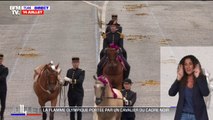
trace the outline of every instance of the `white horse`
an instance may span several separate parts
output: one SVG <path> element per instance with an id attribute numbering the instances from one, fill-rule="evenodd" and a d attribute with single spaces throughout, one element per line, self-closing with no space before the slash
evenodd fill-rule
<path id="1" fill-rule="evenodd" d="M 95 97 L 96 108 L 103 108 L 107 106 L 108 107 L 122 107 L 123 105 L 123 97 L 121 92 L 117 89 L 113 89 L 110 84 L 108 79 L 106 77 L 102 76 L 100 76 L 97 80 L 94 76 L 95 82 L 94 88 L 95 92 Z M 121 112 L 97 112 L 97 119 L 100 120 L 120 120 L 121 118 Z"/>
<path id="2" fill-rule="evenodd" d="M 213 95 L 211 95 L 213 91 L 213 80 L 211 77 L 210 79 L 210 74 L 207 70 L 203 69 L 202 70 L 204 74 L 205 76 L 206 74 L 206 77 L 208 85 L 210 92 L 208 96 L 206 97 L 204 97 L 205 102 L 208 109 L 209 109 L 211 104 L 210 105 L 211 101 L 211 96 Z"/>

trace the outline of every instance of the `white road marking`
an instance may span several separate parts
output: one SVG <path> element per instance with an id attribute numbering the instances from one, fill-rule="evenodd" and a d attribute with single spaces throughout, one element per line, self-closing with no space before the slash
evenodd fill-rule
<path id="1" fill-rule="evenodd" d="M 153 12 L 151 7 L 149 10 L 149 6 L 148 8 L 149 4 L 148 1 L 146 1 L 146 5 L 152 16 L 154 20 L 156 25 L 158 28 L 160 33 L 164 40 L 166 39 L 165 35 L 159 24 L 159 22 L 157 18 L 155 16 L 154 12 Z M 174 51 L 172 50 L 171 45 L 170 47 L 168 42 L 168 46 L 165 46 L 171 49 L 170 50 L 171 54 L 175 57 Z"/>
<path id="2" fill-rule="evenodd" d="M 101 23 L 101 26 L 99 30 L 99 32 L 100 33 L 104 32 L 105 32 L 106 26 L 106 9 L 109 2 L 110 1 L 104 1 L 104 3 L 102 7 L 98 6 L 99 5 L 86 1 L 82 1 L 92 6 L 96 7 L 99 11 L 96 11 L 97 18 L 98 18 L 100 19 L 99 16 L 98 12 L 99 13 L 101 11 L 101 20 L 100 20 L 97 21 L 98 24 L 98 21 L 102 22 Z M 100 37 L 99 41 L 100 41 L 99 44 L 99 48 L 97 45 L 98 43 L 98 41 L 96 41 L 96 49 L 97 54 L 96 56 L 97 60 L 97 64 L 100 60 L 99 59 L 99 54 L 103 47 L 103 42 L 102 35 L 101 37 L 100 34 L 99 35 L 98 32 L 98 30 L 95 29 L 95 32 L 97 32 L 96 34 L 97 36 L 97 33 Z M 97 50 L 98 48 L 100 49 L 98 50 Z"/>
<path id="3" fill-rule="evenodd" d="M 104 4 L 102 8 L 102 13 L 101 16 L 102 14 L 101 18 L 102 26 L 101 28 L 102 28 L 100 32 L 105 32 L 106 26 L 106 9 L 109 1 L 104 1 Z M 102 50 L 103 46 L 103 39 L 101 35 L 100 37 L 100 41 L 99 52 Z"/>
<path id="4" fill-rule="evenodd" d="M 36 25 L 36 24 L 38 20 L 39 16 L 37 17 L 36 17 L 33 23 L 33 24 L 30 29 L 25 35 L 23 39 L 24 39 L 23 42 L 23 44 L 21 48 L 23 48 L 27 45 L 26 44 L 29 40 L 30 34 L 31 36 L 32 31 Z M 10 79 L 12 78 L 14 74 L 18 63 L 20 58 L 18 57 L 17 57 L 11 71 L 11 73 L 8 78 L 8 80 L 12 80 Z"/>
<path id="5" fill-rule="evenodd" d="M 96 10 L 95 8 L 95 16 L 97 16 L 95 20 L 96 24 L 95 25 L 95 31 L 96 47 L 96 64 L 98 64 L 100 60 L 99 58 L 100 52 L 103 46 L 103 40 L 100 34 L 101 32 L 105 32 L 105 28 L 106 28 L 105 24 L 106 18 L 105 20 L 106 16 L 106 9 L 108 2 L 109 1 L 104 1 L 104 5 L 103 5 L 101 9 L 101 7 L 97 5 L 87 1 L 82 1 L 97 8 Z M 97 115 L 94 111 L 93 116 L 93 120 L 97 120 Z M 101 28 L 100 26 L 98 31 L 98 26 L 99 22 L 98 24 L 99 21 L 103 23 L 102 25 L 101 23 Z M 99 16 L 99 14 L 98 14 L 101 10 L 101 20 L 97 20 L 100 19 Z M 94 102 L 95 100 L 95 95 L 94 97 Z M 96 104 L 93 105 L 96 106 Z M 99 37 L 100 35 L 100 39 Z"/>
<path id="6" fill-rule="evenodd" d="M 157 26 L 161 35 L 162 35 L 163 39 L 166 39 L 165 35 L 162 30 L 159 24 L 159 22 L 155 16 L 155 15 L 152 10 L 152 8 L 149 9 L 149 10 L 152 16 L 155 21 L 155 23 Z M 148 1 L 146 3 L 148 9 L 149 4 Z"/>
<path id="7" fill-rule="evenodd" d="M 95 7 L 99 9 L 103 9 L 101 7 L 93 3 L 86 1 L 82 1 L 84 2 Z"/>
<path id="8" fill-rule="evenodd" d="M 93 9 L 95 10 L 95 18 L 96 16 L 95 23 L 96 23 L 95 26 L 95 39 L 96 43 L 95 41 L 96 45 L 96 64 L 98 64 L 99 60 L 99 48 L 100 44 L 99 46 L 100 37 L 99 39 L 100 34 L 98 29 L 99 29 L 98 23 L 98 19 L 97 16 L 98 18 L 98 13 L 97 9 Z"/>

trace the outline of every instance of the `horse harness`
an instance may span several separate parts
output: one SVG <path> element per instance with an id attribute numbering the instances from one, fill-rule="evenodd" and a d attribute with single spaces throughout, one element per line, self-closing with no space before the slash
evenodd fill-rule
<path id="1" fill-rule="evenodd" d="M 48 90 L 47 90 L 41 85 L 39 81 L 38 82 L 38 83 L 40 87 L 43 91 L 49 93 L 47 94 L 51 94 L 54 93 L 49 90 L 49 86 L 50 76 L 49 77 L 46 73 L 47 81 Z M 59 87 L 59 83 L 57 79 L 57 82 L 53 90 L 54 91 Z M 44 72 L 45 68 L 45 66 L 40 73 L 38 78 L 38 80 L 43 72 Z M 48 72 L 49 74 L 49 69 Z"/>
<path id="2" fill-rule="evenodd" d="M 106 85 L 103 85 L 105 86 L 101 88 L 102 92 L 101 94 L 101 98 L 100 98 L 102 102 L 102 98 L 110 99 L 114 99 L 123 100 L 123 98 L 119 98 L 109 97 L 105 97 L 105 92 L 104 92 L 106 88 Z"/>
<path id="3" fill-rule="evenodd" d="M 112 59 L 111 60 L 108 56 L 104 55 L 106 56 L 104 61 L 101 67 L 102 68 L 110 61 L 114 61 L 115 60 L 121 63 L 123 67 L 124 70 L 126 70 L 126 68 L 125 64 L 124 64 L 122 59 L 119 55 L 119 51 L 117 49 L 117 53 L 116 57 L 115 57 Z"/>

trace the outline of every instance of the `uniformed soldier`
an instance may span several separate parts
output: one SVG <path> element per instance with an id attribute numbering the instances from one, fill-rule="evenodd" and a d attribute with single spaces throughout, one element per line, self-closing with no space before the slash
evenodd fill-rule
<path id="1" fill-rule="evenodd" d="M 3 59 L 4 55 L 2 54 L 0 54 L 0 97 L 1 107 L 0 116 L 0 120 L 4 120 L 4 113 L 6 105 L 6 101 L 7 89 L 7 84 L 6 80 L 8 73 L 8 68 L 3 65 Z"/>
<path id="2" fill-rule="evenodd" d="M 124 78 L 128 78 L 130 70 L 130 67 L 128 63 L 127 62 L 127 55 L 126 51 L 123 46 L 123 41 L 124 35 L 118 31 L 117 27 L 116 26 L 117 23 L 112 22 L 111 24 L 110 22 L 110 27 L 111 31 L 105 34 L 103 34 L 104 41 L 103 44 L 103 49 L 101 50 L 100 57 L 100 61 L 97 67 L 97 76 L 98 76 L 102 75 L 103 65 L 105 63 L 106 59 L 106 55 L 105 48 L 109 47 L 111 44 L 118 45 L 116 46 L 120 47 L 119 54 L 123 60 L 123 61 L 125 65 L 126 70 L 124 72 Z"/>
<path id="3" fill-rule="evenodd" d="M 118 31 L 117 27 L 117 23 L 115 22 L 110 22 L 110 32 L 105 33 L 102 35 L 104 40 L 103 44 L 103 48 L 100 54 L 100 59 L 104 56 L 104 52 L 105 48 L 109 47 L 109 45 L 113 43 L 119 47 L 121 48 L 122 52 L 123 55 L 125 59 L 127 59 L 127 55 L 126 51 L 123 46 L 123 42 L 124 36 L 121 32 Z"/>
<path id="4" fill-rule="evenodd" d="M 124 106 L 125 107 L 131 107 L 129 108 L 133 107 L 134 103 L 135 104 L 137 96 L 136 97 L 136 92 L 132 91 L 131 89 L 132 83 L 131 79 L 125 79 L 123 83 L 124 89 L 121 91 L 123 96 Z M 135 120 L 135 113 L 133 112 L 122 112 L 122 115 L 121 120 Z"/>
<path id="5" fill-rule="evenodd" d="M 77 57 L 73 57 L 72 60 L 72 64 L 73 68 L 69 69 L 67 72 L 67 74 L 65 78 L 64 78 L 66 82 L 65 81 L 65 86 L 69 84 L 68 97 L 69 106 L 71 107 L 78 106 L 76 107 L 81 107 L 83 103 L 84 92 L 83 85 L 84 80 L 85 76 L 85 71 L 79 68 L 79 58 Z M 70 112 L 70 120 L 75 120 L 75 112 Z M 77 120 L 82 120 L 82 114 L 81 112 L 77 112 Z"/>
<path id="6" fill-rule="evenodd" d="M 107 27 L 105 33 L 107 33 L 111 31 L 110 29 L 110 25 L 112 22 L 117 23 L 117 28 L 120 33 L 122 33 L 122 28 L 120 24 L 118 24 L 118 16 L 115 14 L 114 13 L 111 17 L 111 19 L 107 25 Z"/>

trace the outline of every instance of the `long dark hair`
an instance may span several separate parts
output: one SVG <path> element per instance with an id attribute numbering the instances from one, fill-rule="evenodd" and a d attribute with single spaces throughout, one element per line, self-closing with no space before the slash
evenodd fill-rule
<path id="1" fill-rule="evenodd" d="M 203 75 L 202 69 L 201 68 L 202 68 L 200 63 L 198 59 L 193 55 L 188 55 L 186 56 L 185 56 L 180 60 L 179 65 L 182 65 L 183 66 L 184 74 L 181 80 L 181 84 L 184 86 L 186 86 L 187 82 L 187 78 L 188 76 L 184 68 L 184 63 L 186 59 L 190 59 L 192 61 L 194 69 L 195 67 L 198 63 L 200 67 L 200 72 L 201 70 L 200 75 Z M 195 77 L 194 75 L 194 84 L 196 84 Z"/>

